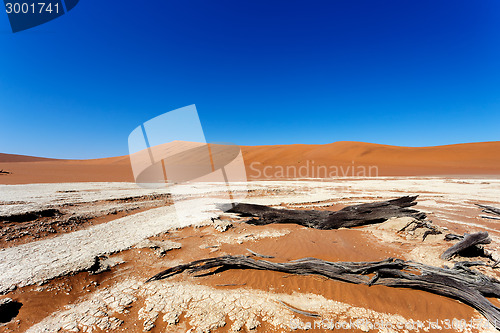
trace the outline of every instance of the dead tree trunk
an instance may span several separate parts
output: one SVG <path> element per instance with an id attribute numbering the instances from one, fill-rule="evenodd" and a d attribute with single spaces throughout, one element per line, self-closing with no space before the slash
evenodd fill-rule
<path id="1" fill-rule="evenodd" d="M 483 244 L 487 244 L 491 243 L 491 239 L 489 237 L 488 232 L 479 232 L 472 234 L 465 234 L 459 242 L 449 248 L 441 255 L 441 259 L 447 260 L 451 259 L 455 255 L 469 251 L 471 255 L 484 255 L 484 250 L 482 247 L 478 247 L 478 245 Z M 457 236 L 456 234 L 452 236 Z"/>
<path id="2" fill-rule="evenodd" d="M 202 273 L 198 276 L 208 275 L 228 269 L 249 269 L 266 270 L 305 275 L 314 274 L 349 283 L 395 287 L 422 290 L 459 300 L 477 310 L 493 325 L 498 329 L 500 324 L 500 309 L 491 303 L 486 297 L 500 297 L 500 281 L 486 276 L 478 271 L 469 269 L 469 266 L 483 264 L 469 262 L 465 264 L 459 263 L 452 268 L 440 268 L 403 260 L 391 258 L 377 262 L 330 262 L 312 258 L 306 258 L 284 263 L 278 263 L 250 258 L 246 256 L 223 256 L 223 257 L 203 259 L 186 264 L 173 267 L 163 271 L 152 277 L 147 282 L 167 278 L 185 271 L 192 273 Z"/>
<path id="3" fill-rule="evenodd" d="M 240 203 L 227 211 L 229 212 L 236 213 L 243 217 L 254 217 L 246 223 L 258 225 L 265 225 L 275 223 L 290 223 L 318 229 L 337 229 L 343 227 L 347 228 L 352 227 L 383 222 L 392 217 L 402 217 L 409 216 L 421 220 L 426 218 L 426 214 L 417 210 L 408 208 L 417 204 L 416 200 L 417 196 L 406 196 L 399 198 L 386 201 L 369 203 L 349 206 L 335 212 L 314 210 L 303 210 L 279 209 L 261 205 Z"/>
<path id="4" fill-rule="evenodd" d="M 479 207 L 483 209 L 482 212 L 498 216 L 500 216 L 500 209 L 491 206 L 479 204 L 475 204 Z M 488 218 L 492 218 L 490 217 L 485 217 Z"/>

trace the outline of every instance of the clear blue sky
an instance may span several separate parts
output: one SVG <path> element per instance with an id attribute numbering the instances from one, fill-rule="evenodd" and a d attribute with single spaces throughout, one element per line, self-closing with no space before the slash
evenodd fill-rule
<path id="1" fill-rule="evenodd" d="M 64 158 L 90 158 L 127 154 L 127 136 L 139 124 L 167 111 L 196 103 L 208 142 L 222 141 L 246 145 L 306 143 L 325 143 L 347 140 L 409 146 L 422 146 L 499 140 L 500 106 L 500 0 L 439 1 L 275 0 L 193 0 L 119 1 L 81 0 L 74 9 L 62 17 L 33 29 L 12 34 L 6 14 L 0 12 L 0 152 Z"/>

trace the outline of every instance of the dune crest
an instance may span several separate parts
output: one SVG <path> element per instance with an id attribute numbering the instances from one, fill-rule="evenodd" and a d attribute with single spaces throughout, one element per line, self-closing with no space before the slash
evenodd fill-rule
<path id="1" fill-rule="evenodd" d="M 342 141 L 323 145 L 309 145 L 299 144 L 289 145 L 245 146 L 241 147 L 249 179 L 301 178 L 291 174 L 271 172 L 274 171 L 305 167 L 347 168 L 346 176 L 359 175 L 349 172 L 349 167 L 369 167 L 376 168 L 377 173 L 370 176 L 409 176 L 500 175 L 500 141 L 461 144 L 427 147 L 403 147 L 357 142 Z M 7 184 L 71 182 L 134 182 L 129 155 L 108 158 L 81 160 L 62 160 L 0 153 L 0 168 L 11 173 L 0 175 L 0 184 Z M 306 178 L 327 178 L 324 173 L 317 175 L 306 173 Z M 271 177 L 267 177 L 262 173 L 265 167 Z M 337 176 L 343 176 L 339 171 Z"/>

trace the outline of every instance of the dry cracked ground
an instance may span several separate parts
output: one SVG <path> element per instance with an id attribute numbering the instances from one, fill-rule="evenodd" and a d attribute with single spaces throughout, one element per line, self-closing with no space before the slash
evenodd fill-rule
<path id="1" fill-rule="evenodd" d="M 399 332 L 440 331 L 486 332 L 492 330 L 477 311 L 458 301 L 420 291 L 374 286 L 353 285 L 316 276 L 297 276 L 274 272 L 243 270 L 231 270 L 200 277 L 183 274 L 164 280 L 144 283 L 149 277 L 168 267 L 207 257 L 257 253 L 275 257 L 267 260 L 288 261 L 308 256 L 333 261 L 369 261 L 395 257 L 438 266 L 449 264 L 438 257 L 449 245 L 441 235 L 430 235 L 423 241 L 420 231 L 397 232 L 409 222 L 408 218 L 393 219 L 378 225 L 338 230 L 316 230 L 294 225 L 278 225 L 256 226 L 245 223 L 248 219 L 221 212 L 208 197 L 218 197 L 224 189 L 216 186 L 199 186 L 193 194 L 172 196 L 170 189 L 156 190 L 146 189 L 127 183 L 70 183 L 60 184 L 0 185 L 0 294 L 0 332 L 238 332 L 284 332 L 294 330 L 323 331 L 327 330 Z M 500 179 L 402 178 L 324 180 L 322 181 L 253 182 L 235 186 L 246 202 L 289 208 L 338 210 L 348 205 L 388 199 L 408 194 L 419 194 L 417 209 L 425 211 L 436 226 L 444 231 L 459 234 L 476 231 L 488 231 L 493 241 L 488 247 L 495 257 L 500 240 L 497 220 L 483 218 L 477 203 L 500 207 Z M 193 209 L 187 214 L 179 215 L 174 202 Z M 488 275 L 497 277 L 497 268 L 478 268 Z M 424 326 L 411 325 L 420 321 Z"/>

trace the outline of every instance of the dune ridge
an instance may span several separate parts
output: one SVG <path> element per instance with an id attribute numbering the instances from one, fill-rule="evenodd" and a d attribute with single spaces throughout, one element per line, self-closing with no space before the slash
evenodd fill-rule
<path id="1" fill-rule="evenodd" d="M 305 165 L 332 167 L 377 167 L 377 176 L 448 176 L 457 175 L 480 176 L 500 175 L 500 141 L 458 144 L 428 147 L 403 147 L 359 142 L 342 141 L 329 144 L 317 145 L 295 144 L 291 145 L 241 146 L 249 179 L 270 179 L 257 171 L 266 168 L 298 168 Z M 71 160 L 55 159 L 0 153 L 0 168 L 11 173 L 0 175 L 0 184 L 54 183 L 59 182 L 133 182 L 134 179 L 128 155 L 108 158 L 80 160 Z"/>

